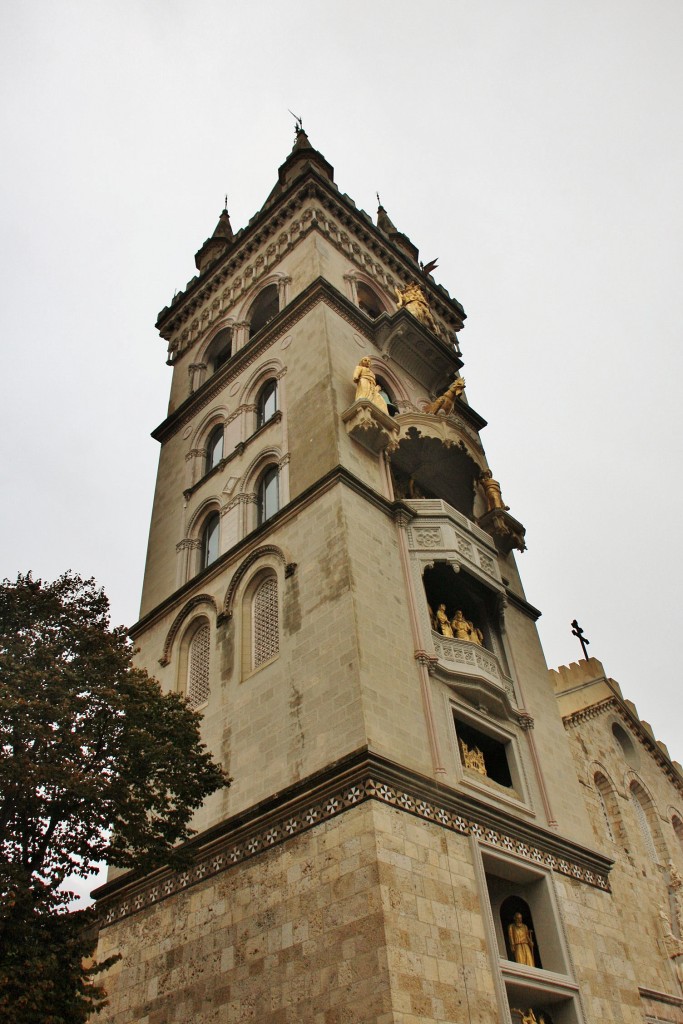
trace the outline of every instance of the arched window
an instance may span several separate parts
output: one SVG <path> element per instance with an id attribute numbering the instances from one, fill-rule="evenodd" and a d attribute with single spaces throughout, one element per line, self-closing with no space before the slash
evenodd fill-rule
<path id="1" fill-rule="evenodd" d="M 376 377 L 376 381 L 380 389 L 379 393 L 387 405 L 388 412 L 391 416 L 395 416 L 399 411 L 391 391 L 385 382 L 381 377 Z"/>
<path id="2" fill-rule="evenodd" d="M 206 353 L 205 360 L 207 364 L 209 374 L 215 373 L 230 357 L 232 353 L 232 329 L 229 327 L 225 327 L 218 332 L 211 343 Z"/>
<path id="3" fill-rule="evenodd" d="M 612 822 L 614 795 L 607 779 L 600 773 L 596 773 L 594 777 L 594 782 L 603 817 L 605 829 L 609 838 L 612 842 L 616 841 L 615 829 Z"/>
<path id="4" fill-rule="evenodd" d="M 215 561 L 219 554 L 220 526 L 220 516 L 218 512 L 214 510 L 207 518 L 204 525 L 201 536 L 201 562 L 200 569 L 204 569 Z"/>
<path id="5" fill-rule="evenodd" d="M 279 477 L 278 470 L 275 465 L 271 465 L 264 472 L 260 478 L 257 490 L 257 524 L 261 525 L 274 515 L 279 509 Z"/>
<path id="6" fill-rule="evenodd" d="M 276 316 L 279 311 L 279 298 L 277 285 L 271 283 L 258 294 L 249 311 L 248 319 L 250 324 L 249 337 L 251 338 Z"/>
<path id="7" fill-rule="evenodd" d="M 278 406 L 277 383 L 276 379 L 271 379 L 264 385 L 259 394 L 257 401 L 257 428 L 261 427 L 270 420 L 277 410 Z"/>
<path id="8" fill-rule="evenodd" d="M 208 701 L 210 689 L 210 625 L 205 621 L 195 631 L 190 642 L 187 654 L 187 669 L 186 696 L 189 703 L 195 709 Z"/>
<path id="9" fill-rule="evenodd" d="M 224 435 L 224 428 L 222 424 L 213 429 L 208 438 L 206 446 L 206 455 L 205 472 L 207 473 L 217 466 L 223 457 Z"/>
<path id="10" fill-rule="evenodd" d="M 645 791 L 635 780 L 630 787 L 630 794 L 638 823 L 648 854 L 654 862 L 659 862 L 655 837 L 655 831 L 656 827 L 653 820 L 654 810 L 650 799 Z"/>
<path id="11" fill-rule="evenodd" d="M 683 853 L 683 821 L 678 815 L 674 814 L 672 817 L 671 821 L 674 832 L 678 840 L 681 852 Z"/>
<path id="12" fill-rule="evenodd" d="M 252 658 L 252 669 L 256 669 L 278 655 L 279 651 L 279 622 L 277 580 L 275 575 L 268 575 L 258 586 L 253 595 L 251 612 L 252 634 L 251 640 Z"/>
<path id="13" fill-rule="evenodd" d="M 385 309 L 383 304 L 375 292 L 365 282 L 356 282 L 356 293 L 359 308 L 368 316 L 372 319 L 376 319 Z"/>

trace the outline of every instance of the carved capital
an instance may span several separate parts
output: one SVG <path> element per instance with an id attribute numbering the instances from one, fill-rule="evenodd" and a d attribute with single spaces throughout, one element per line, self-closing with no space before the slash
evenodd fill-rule
<path id="1" fill-rule="evenodd" d="M 535 725 L 535 719 L 527 712 L 519 712 L 517 716 L 518 723 L 525 732 L 533 729 Z"/>
<path id="2" fill-rule="evenodd" d="M 414 658 L 420 664 L 426 667 L 430 675 L 433 674 L 438 664 L 438 660 L 439 659 L 423 650 L 416 650 L 414 653 Z"/>
<path id="3" fill-rule="evenodd" d="M 292 562 L 285 564 L 285 578 L 290 578 L 295 574 L 297 567 L 297 563 Z"/>

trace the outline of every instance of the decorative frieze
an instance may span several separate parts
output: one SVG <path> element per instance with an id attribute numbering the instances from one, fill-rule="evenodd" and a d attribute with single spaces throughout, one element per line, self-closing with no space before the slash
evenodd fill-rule
<path id="1" fill-rule="evenodd" d="M 242 815 L 220 836 L 215 836 L 202 847 L 198 844 L 193 864 L 176 872 L 164 868 L 144 880 L 127 883 L 125 877 L 113 883 L 110 893 L 106 885 L 98 903 L 103 927 L 151 906 L 216 874 L 237 865 L 369 800 L 375 800 L 455 833 L 476 838 L 481 844 L 502 850 L 523 860 L 538 864 L 601 890 L 609 892 L 608 861 L 595 855 L 594 861 L 587 861 L 572 844 L 567 844 L 557 837 L 541 831 L 535 837 L 527 825 L 523 835 L 518 831 L 519 823 L 510 817 L 507 830 L 500 823 L 500 811 L 496 823 L 486 820 L 485 807 L 478 821 L 469 799 L 465 805 L 455 792 L 445 793 L 419 776 L 403 773 L 397 780 L 395 767 L 389 763 L 367 758 L 351 770 L 340 769 L 340 778 L 330 780 L 313 793 L 302 793 L 295 799 L 284 794 L 270 810 L 249 821 Z"/>

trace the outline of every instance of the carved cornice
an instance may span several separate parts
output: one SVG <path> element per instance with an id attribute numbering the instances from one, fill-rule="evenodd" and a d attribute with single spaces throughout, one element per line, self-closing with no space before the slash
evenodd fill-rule
<path id="1" fill-rule="evenodd" d="M 608 875 L 613 862 L 598 854 L 516 817 L 501 808 L 489 806 L 369 752 L 361 751 L 196 837 L 185 846 L 192 863 L 178 872 L 165 867 L 142 879 L 130 872 L 95 891 L 103 927 L 151 906 L 210 877 L 246 861 L 368 801 L 375 800 L 448 831 L 475 838 L 480 844 L 502 851 L 605 891 L 609 891 Z"/>
<path id="2" fill-rule="evenodd" d="M 344 485 L 389 517 L 393 516 L 394 504 L 367 485 L 344 467 L 339 465 L 331 470 L 304 491 L 289 502 L 263 524 L 255 529 L 194 577 L 171 594 L 130 627 L 129 633 L 132 638 L 138 637 L 150 626 L 180 604 L 193 590 L 204 587 L 208 580 L 223 574 L 234 561 L 242 557 L 255 546 L 261 543 L 282 524 L 296 517 L 303 508 L 339 484 Z"/>
<path id="3" fill-rule="evenodd" d="M 460 303 L 451 297 L 443 286 L 438 285 L 398 248 L 345 196 L 341 196 L 334 187 L 312 170 L 299 179 L 274 203 L 265 205 L 246 227 L 237 233 L 229 252 L 206 274 L 190 281 L 185 291 L 176 295 L 171 306 L 161 311 L 157 320 L 157 327 L 166 339 L 210 301 L 212 310 L 220 307 L 220 298 L 215 293 L 240 271 L 248 278 L 248 287 L 266 272 L 269 266 L 278 261 L 311 230 L 316 228 L 326 235 L 366 273 L 376 277 L 377 268 L 387 277 L 383 267 L 375 262 L 375 257 L 404 281 L 414 279 L 429 293 L 431 307 L 437 314 L 459 329 L 466 316 Z M 308 199 L 317 199 L 325 211 L 337 218 L 342 228 L 335 224 L 331 228 L 321 210 L 304 210 L 306 223 L 289 224 L 290 232 L 282 232 L 288 222 Z M 267 259 L 248 267 L 243 265 L 279 232 L 278 246 L 271 244 L 266 251 Z M 369 251 L 364 254 L 358 244 L 350 243 L 342 227 L 349 227 Z M 396 283 L 388 279 L 381 282 L 384 288 L 392 289 Z M 238 294 L 226 304 L 223 313 L 238 299 Z"/>

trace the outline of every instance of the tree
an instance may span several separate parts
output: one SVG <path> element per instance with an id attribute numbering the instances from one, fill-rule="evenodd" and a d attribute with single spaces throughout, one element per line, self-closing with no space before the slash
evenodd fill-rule
<path id="1" fill-rule="evenodd" d="M 210 793 L 230 782 L 199 740 L 200 718 L 177 693 L 162 693 L 158 682 L 130 663 L 134 648 L 125 627 L 110 628 L 108 599 L 95 583 L 68 572 L 52 583 L 34 580 L 30 573 L 0 585 L 0 1018 L 23 1024 L 81 1024 L 105 997 L 81 962 L 93 952 L 96 939 L 93 910 L 65 912 L 74 894 L 64 887 L 70 876 L 89 876 L 100 861 L 143 872 L 164 863 L 182 863 L 188 858 L 180 844 L 192 834 L 189 824 L 192 813 Z"/>

